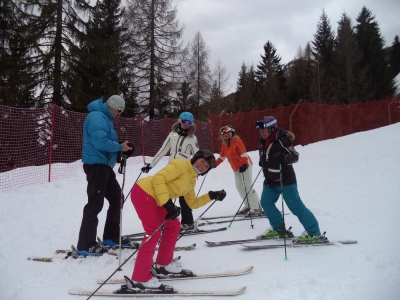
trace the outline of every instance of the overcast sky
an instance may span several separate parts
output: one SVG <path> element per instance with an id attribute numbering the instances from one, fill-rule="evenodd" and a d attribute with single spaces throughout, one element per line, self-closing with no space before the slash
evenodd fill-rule
<path id="1" fill-rule="evenodd" d="M 229 82 L 226 88 L 228 92 L 234 92 L 236 88 L 236 83 L 242 63 L 257 66 L 263 53 L 263 45 L 269 40 L 277 49 L 277 54 L 282 58 L 281 63 L 287 63 L 295 57 L 299 48 L 304 48 L 308 41 L 312 41 L 317 29 L 317 24 L 324 9 L 330 21 L 332 28 L 336 33 L 338 23 L 344 11 L 352 20 L 354 26 L 363 6 L 367 7 L 372 13 L 379 24 L 386 46 L 391 46 L 395 36 L 400 34 L 400 0 L 258 0 L 172 0 L 172 4 L 177 6 L 179 23 L 185 25 L 184 42 L 192 41 L 197 31 L 200 32 L 210 52 L 210 67 L 212 71 L 219 58 L 223 66 L 225 66 L 230 76 Z"/>

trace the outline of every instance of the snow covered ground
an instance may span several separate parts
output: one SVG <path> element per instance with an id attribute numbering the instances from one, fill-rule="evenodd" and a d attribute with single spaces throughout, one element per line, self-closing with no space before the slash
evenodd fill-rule
<path id="1" fill-rule="evenodd" d="M 400 123 L 385 127 L 296 148 L 300 154 L 300 160 L 295 166 L 301 198 L 318 219 L 322 230 L 327 232 L 327 237 L 332 241 L 340 239 L 357 239 L 359 244 L 287 249 L 288 261 L 284 260 L 284 249 L 246 251 L 239 245 L 214 248 L 206 247 L 204 240 L 214 241 L 253 238 L 269 226 L 266 219 L 253 220 L 254 230 L 249 221 L 236 222 L 226 231 L 212 234 L 184 237 L 178 241 L 178 245 L 198 244 L 194 250 L 175 253 L 182 256 L 181 263 L 183 267 L 201 273 L 222 271 L 254 266 L 253 273 L 238 277 L 169 282 L 179 291 L 225 289 L 246 285 L 246 291 L 235 299 L 272 299 L 276 300 L 297 299 L 336 299 L 391 300 L 400 299 L 400 241 L 399 236 L 400 214 Z M 25 187 L 0 193 L 0 220 L 1 236 L 0 259 L 0 299 L 43 300 L 86 299 L 81 296 L 70 296 L 68 290 L 78 288 L 94 289 L 98 287 L 96 280 L 110 276 L 118 266 L 118 258 L 107 255 L 100 258 L 72 259 L 63 260 L 63 255 L 55 255 L 55 249 L 69 249 L 71 244 L 76 244 L 84 205 L 86 204 L 86 179 L 80 167 L 74 177 L 45 184 Z M 229 194 L 223 202 L 215 204 L 204 216 L 234 213 L 241 203 L 229 164 L 225 162 L 206 176 L 201 194 L 210 190 L 225 189 Z M 141 232 L 142 228 L 132 205 L 128 200 L 123 211 L 123 234 Z M 127 192 L 139 175 L 141 165 L 129 165 L 127 169 L 125 191 Z M 286 224 L 291 225 L 296 236 L 304 230 L 294 215 L 287 215 Z M 131 276 L 134 262 L 132 258 L 114 277 Z M 107 204 L 99 216 L 98 236 L 102 235 Z M 29 261 L 27 257 L 54 257 L 52 263 Z M 250 152 L 251 157 L 255 163 L 253 178 L 259 173 L 257 152 Z M 261 196 L 263 178 L 261 174 L 254 185 Z M 151 174 L 165 166 L 167 160 L 162 160 Z M 194 211 L 195 218 L 204 212 L 207 206 Z M 105 285 L 101 290 L 112 290 L 118 286 Z M 123 258 L 128 258 L 132 250 L 123 250 Z M 195 188 L 201 187 L 202 176 Z M 118 180 L 122 183 L 122 175 L 118 175 Z M 210 229 L 222 225 L 210 225 Z M 208 300 L 216 297 L 201 297 Z"/>

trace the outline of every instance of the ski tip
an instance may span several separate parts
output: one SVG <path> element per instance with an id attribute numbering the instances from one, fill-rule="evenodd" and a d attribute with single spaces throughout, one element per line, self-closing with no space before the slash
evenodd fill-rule
<path id="1" fill-rule="evenodd" d="M 339 240 L 338 242 L 342 244 L 355 244 L 359 242 L 356 240 Z"/>
<path id="2" fill-rule="evenodd" d="M 244 287 L 239 288 L 235 294 L 236 295 L 243 293 L 246 289 L 246 286 L 242 286 Z"/>

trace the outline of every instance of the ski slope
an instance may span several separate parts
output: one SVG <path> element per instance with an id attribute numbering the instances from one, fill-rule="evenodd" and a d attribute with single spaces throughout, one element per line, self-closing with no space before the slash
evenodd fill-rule
<path id="1" fill-rule="evenodd" d="M 234 299 L 280 300 L 295 299 L 332 299 L 395 300 L 400 298 L 400 241 L 398 231 L 400 227 L 400 123 L 389 126 L 296 148 L 300 155 L 300 160 L 295 166 L 301 198 L 318 219 L 321 229 L 331 241 L 342 239 L 357 239 L 358 245 L 337 245 L 324 247 L 288 248 L 286 262 L 284 249 L 246 251 L 239 245 L 213 248 L 207 247 L 204 241 L 215 241 L 251 238 L 264 231 L 269 225 L 266 219 L 253 220 L 254 229 L 248 221 L 236 222 L 226 231 L 203 235 L 182 237 L 176 245 L 198 244 L 194 250 L 175 253 L 182 256 L 180 261 L 182 266 L 197 273 L 212 273 L 254 266 L 253 273 L 237 277 L 169 282 L 177 291 L 225 289 L 246 286 L 246 291 Z M 97 279 L 106 278 L 118 268 L 118 259 L 108 255 L 99 258 L 71 259 L 64 260 L 62 255 L 55 255 L 55 249 L 69 249 L 72 243 L 76 246 L 83 208 L 86 203 L 86 178 L 80 167 L 73 177 L 41 185 L 29 186 L 0 193 L 0 220 L 1 236 L 0 259 L 0 299 L 31 300 L 61 300 L 86 299 L 81 296 L 72 296 L 67 293 L 72 289 L 94 289 L 98 287 Z M 226 200 L 214 204 L 203 216 L 213 216 L 236 212 L 241 202 L 235 187 L 233 173 L 227 161 L 207 175 L 200 194 L 213 190 L 225 189 L 228 194 Z M 142 231 L 141 224 L 132 205 L 128 199 L 123 211 L 123 235 Z M 127 165 L 125 191 L 126 195 L 139 175 L 141 165 Z M 285 217 L 287 226 L 292 226 L 295 235 L 300 235 L 303 229 L 296 217 L 291 214 Z M 132 258 L 113 278 L 121 278 L 125 275 L 131 276 L 134 262 Z M 101 238 L 108 203 L 99 216 L 98 234 Z M 29 261 L 27 257 L 53 257 L 52 263 Z M 253 178 L 259 173 L 257 152 L 249 152 L 255 164 Z M 261 173 L 255 184 L 256 191 L 261 195 L 263 178 Z M 165 158 L 150 172 L 151 176 L 168 162 Z M 204 212 L 206 206 L 194 211 L 195 218 Z M 131 250 L 122 250 L 123 260 L 131 254 Z M 106 285 L 101 290 L 108 291 L 119 286 Z M 196 189 L 200 187 L 204 177 L 200 177 Z M 214 297 L 192 297 L 192 299 L 210 299 Z M 209 225 L 208 228 L 217 228 L 223 225 Z M 118 180 L 122 183 L 122 175 L 118 174 Z"/>

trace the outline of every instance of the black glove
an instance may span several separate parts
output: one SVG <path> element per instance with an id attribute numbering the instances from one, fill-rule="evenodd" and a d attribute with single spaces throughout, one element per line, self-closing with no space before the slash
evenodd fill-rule
<path id="1" fill-rule="evenodd" d="M 244 165 L 240 166 L 239 171 L 241 173 L 245 172 L 247 170 L 248 166 L 247 164 L 242 164 Z"/>
<path id="2" fill-rule="evenodd" d="M 134 147 L 132 143 L 130 142 L 128 142 L 127 145 L 133 149 L 123 152 L 123 155 L 127 157 L 125 158 L 128 158 L 132 155 L 134 151 Z"/>
<path id="3" fill-rule="evenodd" d="M 173 220 L 177 218 L 180 214 L 181 209 L 173 204 L 172 200 L 170 198 L 169 201 L 162 206 L 167 210 L 167 214 L 165 217 L 166 220 Z"/>
<path id="4" fill-rule="evenodd" d="M 128 142 L 127 145 L 132 148 L 132 150 L 124 151 L 126 152 L 118 151 L 117 154 L 117 163 L 121 163 L 123 154 L 127 158 L 128 158 L 132 155 L 134 151 L 134 147 L 132 143 L 130 142 Z M 121 145 L 124 141 L 118 141 Z"/>
<path id="5" fill-rule="evenodd" d="M 226 197 L 226 191 L 222 190 L 220 191 L 210 191 L 208 192 L 209 196 L 212 200 L 216 200 L 221 201 Z"/>
<path id="6" fill-rule="evenodd" d="M 141 168 L 141 171 L 144 173 L 148 173 L 152 168 L 150 165 L 150 163 L 146 163 L 144 166 L 144 167 Z"/>

